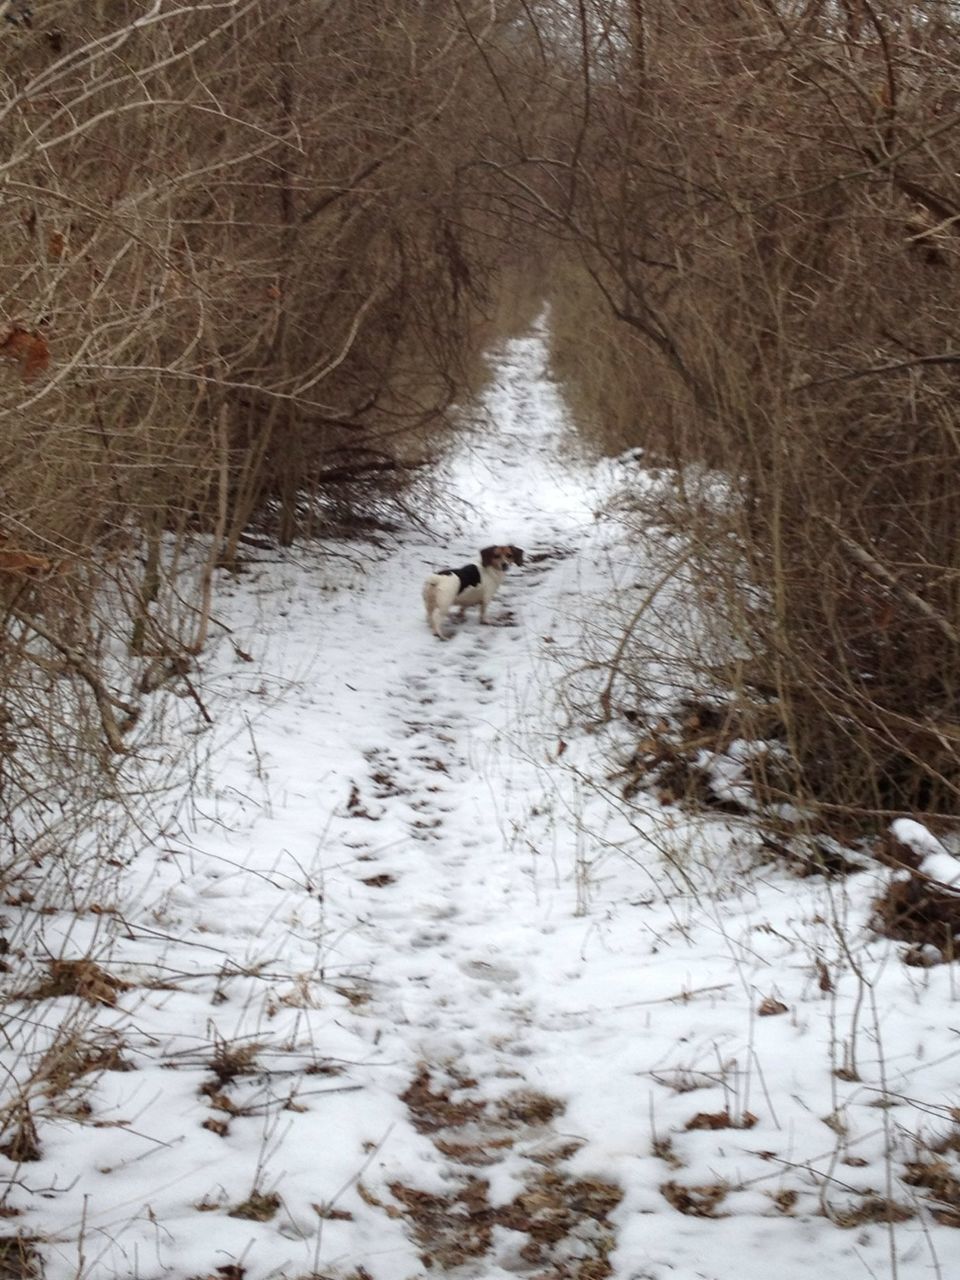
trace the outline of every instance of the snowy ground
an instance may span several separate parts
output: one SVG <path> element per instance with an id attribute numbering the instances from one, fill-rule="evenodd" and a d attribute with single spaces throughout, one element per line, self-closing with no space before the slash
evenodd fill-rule
<path id="1" fill-rule="evenodd" d="M 960 1270 L 960 1233 L 931 1212 L 931 1190 L 902 1181 L 920 1136 L 956 1157 L 960 1022 L 951 966 L 907 967 L 866 925 L 885 873 L 799 880 L 759 859 L 756 836 L 742 820 L 695 819 L 642 794 L 627 804 L 607 778 L 602 736 L 565 724 L 555 695 L 582 628 L 603 628 L 604 608 L 656 580 L 653 552 L 625 547 L 615 524 L 595 517 L 612 474 L 577 462 L 561 403 L 546 374 L 543 335 L 539 330 L 493 354 L 493 381 L 462 448 L 448 466 L 453 516 L 432 535 L 407 533 L 389 548 L 343 546 L 262 559 L 222 590 L 217 616 L 230 627 L 206 658 L 199 690 L 216 723 L 178 803 L 157 801 L 163 822 L 72 911 L 42 916 L 27 963 L 87 962 L 86 985 L 22 1001 L 30 1048 L 4 1060 L 28 1087 L 37 1159 L 7 1142 L 7 1234 L 39 1239 L 47 1280 L 182 1277 L 408 1280 L 430 1274 L 473 1280 L 700 1280 L 883 1277 L 950 1277 Z M 427 631 L 418 595 L 424 573 L 500 541 L 524 547 L 528 564 L 506 582 L 483 629 L 472 614 L 443 645 Z M 56 1088 L 38 1063 L 59 1059 Z M 52 1028 L 71 1026 L 69 1046 Z"/>

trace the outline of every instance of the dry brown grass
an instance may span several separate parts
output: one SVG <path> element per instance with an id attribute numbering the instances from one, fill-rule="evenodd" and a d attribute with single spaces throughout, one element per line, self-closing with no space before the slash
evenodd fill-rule
<path id="1" fill-rule="evenodd" d="M 923 1157 L 908 1163 L 901 1179 L 908 1185 L 920 1188 L 927 1192 L 931 1215 L 941 1224 L 960 1228 L 960 1170 L 955 1161 L 949 1161 L 944 1153 L 930 1152 L 923 1153 Z"/>
<path id="2" fill-rule="evenodd" d="M 841 1208 L 833 1207 L 830 1212 L 830 1216 L 835 1225 L 844 1229 L 853 1229 L 870 1223 L 893 1224 L 909 1221 L 916 1216 L 915 1211 L 907 1205 L 876 1195 L 867 1194 L 859 1201 Z"/>
<path id="3" fill-rule="evenodd" d="M 12 1108 L 7 1117 L 7 1128 L 9 1135 L 0 1148 L 0 1152 L 16 1164 L 36 1162 L 41 1159 L 42 1153 L 37 1129 L 28 1104 L 24 1102 Z"/>
<path id="4" fill-rule="evenodd" d="M 37 1067 L 36 1078 L 50 1093 L 64 1093 L 86 1077 L 106 1071 L 126 1072 L 134 1069 L 132 1063 L 124 1056 L 121 1043 L 112 1037 L 94 1036 L 79 1030 L 76 1035 L 59 1040 L 41 1059 Z"/>
<path id="5" fill-rule="evenodd" d="M 564 1104 L 559 1100 L 531 1089 L 524 1089 L 512 1093 L 499 1100 L 494 1107 L 494 1113 L 501 1122 L 509 1124 L 546 1125 L 564 1111 Z"/>
<path id="6" fill-rule="evenodd" d="M 268 1193 L 254 1192 L 247 1200 L 237 1205 L 228 1211 L 228 1216 L 262 1222 L 270 1221 L 277 1213 L 281 1205 L 280 1197 L 275 1193 Z"/>
<path id="7" fill-rule="evenodd" d="M 42 1280 L 43 1270 L 41 1256 L 32 1240 L 21 1236 L 0 1237 L 0 1280 Z"/>
<path id="8" fill-rule="evenodd" d="M 118 992 L 128 989 L 128 984 L 105 971 L 101 966 L 91 959 L 85 957 L 74 960 L 51 960 L 47 977 L 27 993 L 27 998 L 39 1000 L 73 996 L 93 1004 L 115 1006 Z"/>

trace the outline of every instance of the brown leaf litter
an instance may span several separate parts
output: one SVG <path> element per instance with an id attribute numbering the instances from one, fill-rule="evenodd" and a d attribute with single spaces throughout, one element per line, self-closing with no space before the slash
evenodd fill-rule
<path id="1" fill-rule="evenodd" d="M 239 1218 L 263 1222 L 271 1220 L 280 1208 L 281 1202 L 279 1195 L 275 1192 L 265 1193 L 254 1191 L 248 1199 L 228 1211 L 228 1217 Z"/>
<path id="2" fill-rule="evenodd" d="M 530 1265 L 549 1266 L 551 1280 L 601 1280 L 612 1273 L 608 1260 L 615 1239 L 608 1217 L 624 1195 L 620 1187 L 600 1179 L 574 1178 L 559 1170 L 539 1170 L 526 1188 L 507 1205 L 493 1207 L 488 1200 L 489 1184 L 483 1179 L 468 1176 L 453 1192 L 443 1195 L 420 1190 L 398 1182 L 390 1183 L 390 1191 L 401 1207 L 421 1252 L 423 1266 L 443 1272 L 486 1254 L 491 1247 L 493 1228 L 499 1226 L 529 1237 L 519 1254 Z M 586 1248 L 593 1256 L 582 1256 Z"/>
<path id="3" fill-rule="evenodd" d="M 580 1141 L 562 1140 L 547 1127 L 564 1109 L 564 1103 L 536 1090 L 521 1088 L 491 1103 L 469 1095 L 478 1083 L 450 1066 L 445 1069 L 446 1083 L 436 1081 L 424 1063 L 403 1096 L 418 1132 L 429 1134 L 438 1152 L 452 1162 L 452 1190 L 444 1194 L 424 1191 L 397 1180 L 389 1185 L 395 1205 L 380 1205 L 390 1216 L 403 1215 L 425 1266 L 441 1274 L 489 1253 L 495 1226 L 527 1237 L 518 1254 L 525 1265 L 539 1268 L 553 1280 L 605 1280 L 612 1272 L 608 1259 L 616 1240 L 608 1217 L 623 1195 L 621 1188 L 600 1178 L 573 1178 L 559 1165 L 580 1147 Z M 533 1165 L 525 1188 L 507 1205 L 493 1206 L 489 1200 L 489 1182 L 471 1170 L 496 1163 L 510 1149 Z M 380 1203 L 368 1192 L 362 1197 L 369 1203 Z M 533 1141 L 529 1153 L 519 1145 Z"/>
<path id="4" fill-rule="evenodd" d="M 738 1117 L 733 1117 L 727 1109 L 716 1113 L 700 1112 L 690 1119 L 684 1127 L 686 1131 L 698 1130 L 749 1129 L 755 1126 L 757 1122 L 757 1117 L 749 1111 L 745 1111 Z"/>
<path id="5" fill-rule="evenodd" d="M 846 1229 L 854 1228 L 867 1224 L 893 1224 L 905 1222 L 915 1217 L 915 1209 L 873 1193 L 867 1193 L 857 1202 L 853 1202 L 841 1208 L 831 1206 L 828 1215 L 836 1226 Z"/>
<path id="6" fill-rule="evenodd" d="M 115 1006 L 118 992 L 130 989 L 130 985 L 108 973 L 95 962 L 87 958 L 73 960 L 53 959 L 48 963 L 48 976 L 24 996 L 31 999 L 43 999 L 75 996 L 90 1003 Z"/>
<path id="7" fill-rule="evenodd" d="M 716 1212 L 717 1208 L 727 1196 L 729 1189 L 727 1184 L 720 1182 L 712 1184 L 691 1185 L 685 1186 L 673 1180 L 661 1184 L 660 1190 L 666 1200 L 679 1212 L 687 1216 L 716 1218 L 729 1216 Z"/>
<path id="8" fill-rule="evenodd" d="M 450 1095 L 454 1092 L 475 1087 L 477 1082 L 471 1078 L 459 1077 L 454 1070 L 448 1071 L 453 1081 L 453 1088 L 432 1088 L 432 1078 L 428 1068 L 424 1064 L 400 1099 L 410 1110 L 414 1126 L 421 1133 L 430 1134 L 445 1128 L 458 1128 L 476 1119 L 484 1112 L 486 1105 L 483 1101 L 468 1098 L 457 1099 Z"/>

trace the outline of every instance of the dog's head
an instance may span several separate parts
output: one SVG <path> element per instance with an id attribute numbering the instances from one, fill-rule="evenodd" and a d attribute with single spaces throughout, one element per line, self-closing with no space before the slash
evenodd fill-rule
<path id="1" fill-rule="evenodd" d="M 487 568 L 494 568 L 504 571 L 512 564 L 523 566 L 523 552 L 521 548 L 510 545 L 494 545 L 482 549 L 480 553 L 482 565 Z"/>

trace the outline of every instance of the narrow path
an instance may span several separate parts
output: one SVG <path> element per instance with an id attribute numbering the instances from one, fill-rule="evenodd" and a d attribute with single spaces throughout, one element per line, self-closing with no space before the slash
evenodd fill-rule
<path id="1" fill-rule="evenodd" d="M 622 1193 L 609 1182 L 570 1175 L 564 1164 L 582 1144 L 563 1130 L 564 1102 L 544 1091 L 538 1055 L 527 1033 L 543 1021 L 530 980 L 537 965 L 539 916 L 528 858 L 518 857 L 509 824 L 532 799 L 539 777 L 511 740 L 518 702 L 529 698 L 545 622 L 564 618 L 566 589 L 555 571 L 574 557 L 592 518 L 574 466 L 557 457 L 568 429 L 546 374 L 542 333 L 507 344 L 496 358 L 482 421 L 452 469 L 457 490 L 475 499 L 470 521 L 477 541 L 512 541 L 525 549 L 526 566 L 510 578 L 482 628 L 473 616 L 454 625 L 454 638 L 443 646 L 425 632 L 401 657 L 386 689 L 391 741 L 368 751 L 368 776 L 354 781 L 349 808 L 370 842 L 355 845 L 366 865 L 363 882 L 376 887 L 364 916 L 373 959 L 367 1016 L 392 1030 L 416 1069 L 403 1096 L 413 1125 L 433 1146 L 439 1183 L 421 1186 L 417 1169 L 393 1168 L 385 1178 L 394 1206 L 399 1203 L 424 1265 L 487 1277 L 548 1269 L 551 1277 L 595 1280 L 607 1274 L 613 1235 L 608 1216 Z M 399 824 L 407 837 L 378 856 L 375 838 L 383 823 Z"/>

